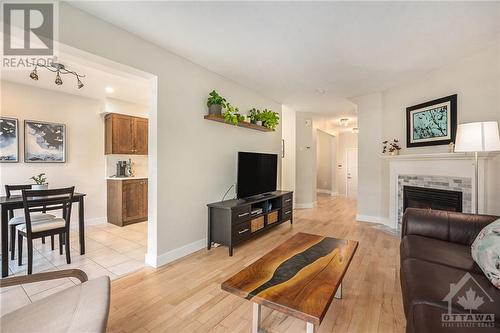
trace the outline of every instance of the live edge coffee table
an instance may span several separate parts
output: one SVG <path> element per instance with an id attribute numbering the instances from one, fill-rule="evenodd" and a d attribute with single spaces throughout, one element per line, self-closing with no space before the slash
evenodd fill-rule
<path id="1" fill-rule="evenodd" d="M 298 233 L 270 252 L 223 283 L 222 289 L 253 302 L 252 333 L 259 333 L 261 306 L 262 305 L 300 319 L 306 321 L 307 333 L 313 333 L 316 326 L 320 325 L 334 297 L 341 298 L 341 283 L 357 248 L 358 242 L 304 233 Z"/>

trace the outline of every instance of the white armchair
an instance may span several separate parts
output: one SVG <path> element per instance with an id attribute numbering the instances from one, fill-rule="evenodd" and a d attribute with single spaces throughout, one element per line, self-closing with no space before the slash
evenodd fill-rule
<path id="1" fill-rule="evenodd" d="M 53 333 L 60 332 L 105 332 L 109 313 L 110 295 L 110 282 L 109 277 L 105 276 L 89 281 L 85 272 L 77 269 L 64 270 L 0 279 L 0 287 L 4 287 L 70 277 L 79 279 L 82 283 L 41 299 L 5 315 L 0 318 L 0 330 L 5 333 L 12 332 L 49 332 Z"/>

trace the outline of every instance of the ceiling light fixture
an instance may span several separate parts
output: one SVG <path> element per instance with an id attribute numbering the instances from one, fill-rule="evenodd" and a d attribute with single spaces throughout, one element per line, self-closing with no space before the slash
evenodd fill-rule
<path id="1" fill-rule="evenodd" d="M 360 132 L 359 131 L 358 127 L 353 127 L 352 129 L 352 133 L 356 134 Z"/>
<path id="2" fill-rule="evenodd" d="M 61 74 L 63 75 L 70 74 L 74 75 L 77 79 L 77 88 L 80 89 L 84 87 L 84 85 L 80 79 L 81 78 L 85 77 L 85 75 L 81 75 L 73 71 L 66 69 L 64 65 L 60 63 L 55 63 L 53 62 L 49 64 L 51 65 L 47 65 L 39 63 L 32 63 L 35 67 L 30 74 L 30 78 L 36 81 L 39 79 L 37 69 L 39 67 L 45 68 L 50 71 L 56 73 L 55 84 L 58 85 L 64 84 L 61 78 Z"/>
<path id="3" fill-rule="evenodd" d="M 60 76 L 60 72 L 58 70 L 57 72 L 55 82 L 56 85 L 62 85 L 63 83 L 63 82 Z"/>
<path id="4" fill-rule="evenodd" d="M 30 78 L 34 80 L 38 80 L 39 79 L 38 76 L 37 71 L 37 67 L 36 64 L 34 69 L 30 74 Z"/>
<path id="5" fill-rule="evenodd" d="M 344 127 L 347 127 L 348 125 L 349 119 L 347 118 L 343 118 L 339 120 L 339 124 Z"/>
<path id="6" fill-rule="evenodd" d="M 114 88 L 109 86 L 105 88 L 106 93 L 112 94 L 113 92 L 114 94 Z"/>

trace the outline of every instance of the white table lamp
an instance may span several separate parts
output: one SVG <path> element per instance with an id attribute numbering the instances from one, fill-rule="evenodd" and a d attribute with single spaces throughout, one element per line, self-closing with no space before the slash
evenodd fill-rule
<path id="1" fill-rule="evenodd" d="M 494 121 L 490 121 L 486 122 L 478 122 L 462 124 L 458 125 L 455 148 L 455 152 L 474 152 L 475 177 L 475 213 L 478 214 L 478 152 L 485 152 L 500 151 L 500 137 L 499 133 L 498 122 Z"/>

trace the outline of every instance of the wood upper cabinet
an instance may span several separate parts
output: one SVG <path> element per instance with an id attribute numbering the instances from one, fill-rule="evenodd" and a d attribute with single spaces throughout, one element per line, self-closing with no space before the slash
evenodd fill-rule
<path id="1" fill-rule="evenodd" d="M 147 179 L 124 179 L 122 180 L 115 179 L 107 181 L 107 216 L 108 222 L 120 226 L 122 226 L 137 222 L 146 221 L 148 217 L 148 183 Z"/>
<path id="2" fill-rule="evenodd" d="M 136 149 L 135 154 L 144 155 L 148 155 L 148 119 L 140 118 L 136 118 L 134 123 L 135 129 L 134 127 L 135 149 Z"/>
<path id="3" fill-rule="evenodd" d="M 148 155 L 148 119 L 113 113 L 105 115 L 105 154 L 123 154 Z"/>

